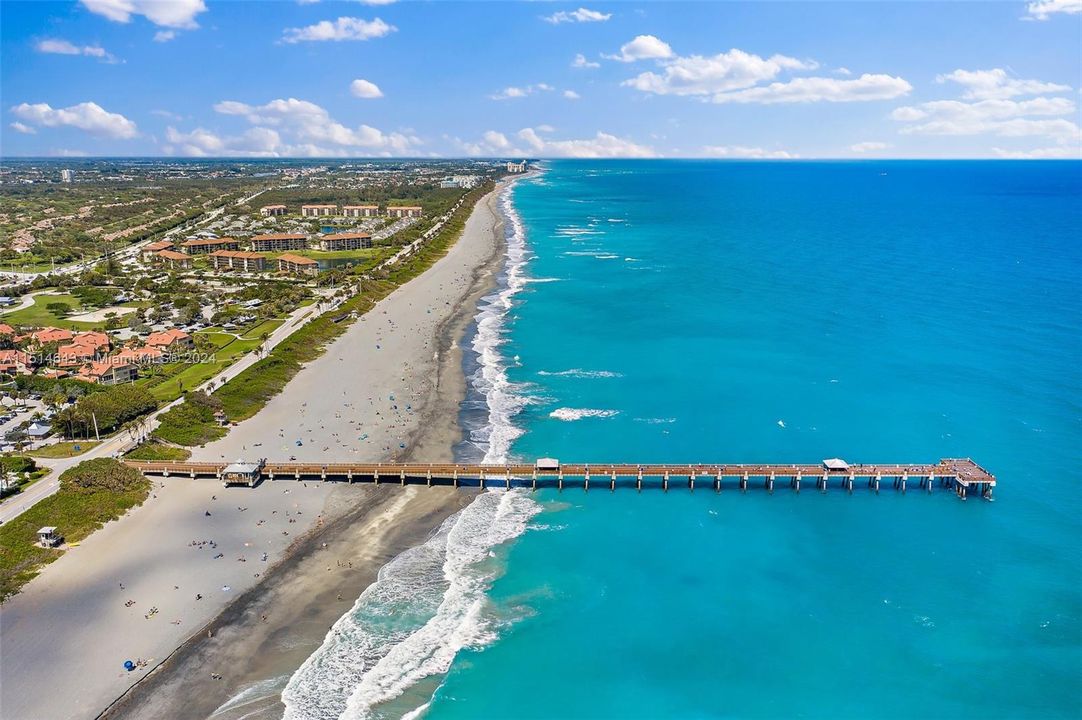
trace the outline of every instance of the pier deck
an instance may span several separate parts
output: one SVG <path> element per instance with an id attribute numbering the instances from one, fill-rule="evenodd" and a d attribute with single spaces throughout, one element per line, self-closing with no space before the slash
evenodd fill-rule
<path id="1" fill-rule="evenodd" d="M 996 484 L 996 477 L 969 458 L 939 460 L 937 464 L 853 464 L 841 469 L 829 469 L 823 464 L 699 464 L 562 463 L 555 467 L 525 464 L 329 463 L 275 462 L 264 460 L 252 464 L 254 471 L 239 478 L 225 472 L 235 464 L 212 462 L 157 462 L 125 461 L 128 465 L 147 475 L 215 478 L 229 484 L 254 484 L 262 480 L 282 479 L 465 486 L 550 487 L 580 486 L 587 490 L 599 483 L 615 490 L 620 480 L 633 479 L 635 488 L 641 491 L 645 485 L 669 489 L 670 481 L 681 481 L 694 491 L 697 482 L 708 483 L 719 493 L 728 481 L 743 490 L 754 484 L 773 492 L 775 481 L 788 481 L 790 488 L 799 493 L 802 483 L 814 481 L 817 489 L 824 491 L 833 483 L 851 493 L 859 480 L 878 493 L 882 481 L 890 481 L 894 489 L 904 492 L 912 481 L 931 493 L 934 485 L 952 489 L 963 499 L 972 489 L 989 499 Z"/>

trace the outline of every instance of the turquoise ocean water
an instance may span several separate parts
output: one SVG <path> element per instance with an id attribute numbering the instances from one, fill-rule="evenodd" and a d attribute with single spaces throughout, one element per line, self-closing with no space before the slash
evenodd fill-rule
<path id="1" fill-rule="evenodd" d="M 284 695 L 290 717 L 564 718 L 805 717 L 1079 717 L 1082 713 L 1082 426 L 1082 247 L 1082 165 L 1075 162 L 557 162 L 504 194 L 510 253 L 502 286 L 481 304 L 467 367 L 474 392 L 462 415 L 472 434 L 462 457 L 649 462 L 815 462 L 835 455 L 853 462 L 926 462 L 969 455 L 998 475 L 995 501 L 957 500 L 950 491 L 814 491 L 711 491 L 574 490 L 486 494 L 425 544 L 392 562 L 289 684 Z"/>

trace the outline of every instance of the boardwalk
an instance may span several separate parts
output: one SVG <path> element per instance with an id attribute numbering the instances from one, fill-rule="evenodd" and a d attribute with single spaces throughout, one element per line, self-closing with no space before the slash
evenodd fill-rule
<path id="1" fill-rule="evenodd" d="M 148 475 L 167 477 L 213 478 L 229 484 L 254 484 L 262 480 L 308 480 L 438 485 L 461 487 L 556 487 L 581 487 L 588 490 L 599 485 L 614 490 L 625 485 L 641 491 L 645 487 L 659 487 L 667 491 L 672 481 L 684 484 L 692 490 L 705 484 L 718 492 L 730 485 L 737 488 L 762 487 L 772 492 L 777 482 L 786 482 L 796 492 L 812 481 L 821 492 L 835 486 L 851 492 L 861 482 L 877 493 L 885 481 L 901 493 L 914 485 L 931 493 L 934 486 L 953 489 L 960 498 L 966 498 L 971 491 L 990 499 L 997 478 L 970 459 L 944 459 L 935 464 L 836 464 L 831 469 L 825 464 L 698 464 L 559 463 L 539 461 L 535 464 L 482 465 L 476 464 L 378 463 L 311 463 L 258 461 L 247 465 L 210 462 L 150 462 L 128 461 L 129 465 Z"/>

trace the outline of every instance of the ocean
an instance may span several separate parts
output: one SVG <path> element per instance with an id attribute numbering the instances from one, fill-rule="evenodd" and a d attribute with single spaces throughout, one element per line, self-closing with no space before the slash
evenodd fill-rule
<path id="1" fill-rule="evenodd" d="M 710 490 L 576 489 L 485 493 L 424 544 L 389 563 L 282 693 L 289 718 L 910 718 L 1079 717 L 1082 713 L 1082 503 L 1079 499 L 1082 459 L 1082 246 L 1082 164 L 1077 162 L 949 161 L 773 162 L 695 161 L 549 161 L 539 176 L 521 180 L 501 196 L 508 243 L 508 263 L 497 288 L 480 305 L 465 366 L 472 392 L 461 413 L 468 436 L 459 457 L 495 461 L 551 456 L 577 462 L 816 462 L 835 455 L 851 462 L 934 462 L 943 457 L 971 457 L 998 475 L 995 500 L 960 500 L 949 490 L 816 491 Z"/>

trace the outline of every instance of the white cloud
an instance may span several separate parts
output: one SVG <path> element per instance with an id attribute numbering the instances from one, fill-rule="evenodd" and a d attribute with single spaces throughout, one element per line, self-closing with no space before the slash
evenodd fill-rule
<path id="1" fill-rule="evenodd" d="M 38 42 L 35 47 L 38 52 L 49 54 L 80 55 L 98 58 L 106 62 L 115 63 L 117 59 L 103 48 L 97 45 L 89 46 L 78 46 L 64 39 L 45 39 Z"/>
<path id="2" fill-rule="evenodd" d="M 622 84 L 642 91 L 662 95 L 707 95 L 751 87 L 761 82 L 774 78 L 784 70 L 801 70 L 816 67 L 813 63 L 777 54 L 767 59 L 738 49 L 732 50 L 709 57 L 700 56 L 676 57 L 663 64 L 663 74 L 644 72 Z"/>
<path id="3" fill-rule="evenodd" d="M 1009 98 L 1021 95 L 1033 95 L 1070 91 L 1070 86 L 1033 80 L 1022 80 L 1008 77 L 1005 70 L 997 68 L 990 70 L 982 70 L 970 71 L 959 69 L 947 74 L 937 76 L 936 81 L 940 83 L 953 82 L 961 85 L 966 89 L 962 96 L 965 99 L 979 100 Z"/>
<path id="4" fill-rule="evenodd" d="M 590 138 L 558 140 L 544 138 L 537 132 L 544 129 L 525 128 L 516 133 L 514 142 L 503 133 L 491 130 L 484 133 L 480 141 L 473 143 L 457 142 L 459 149 L 471 156 L 520 156 L 590 158 L 633 158 L 656 157 L 657 153 L 653 148 L 600 131 Z"/>
<path id="5" fill-rule="evenodd" d="M 797 154 L 782 150 L 768 150 L 758 147 L 732 146 L 706 146 L 702 149 L 705 156 L 719 158 L 750 159 L 790 159 L 799 158 Z"/>
<path id="6" fill-rule="evenodd" d="M 1047 20 L 1052 14 L 1063 14 L 1072 15 L 1082 13 L 1082 0 L 1038 0 L 1027 4 L 1028 19 Z"/>
<path id="7" fill-rule="evenodd" d="M 30 104 L 24 103 L 11 107 L 11 114 L 30 125 L 49 127 L 74 127 L 96 135 L 129 140 L 137 135 L 136 124 L 120 114 L 108 112 L 94 102 L 84 102 L 65 108 L 54 109 L 47 103 Z"/>
<path id="8" fill-rule="evenodd" d="M 902 78 L 883 74 L 864 74 L 854 80 L 828 77 L 799 77 L 785 81 L 775 80 L 784 72 L 812 71 L 819 67 L 818 62 L 776 54 L 767 58 L 735 48 L 712 56 L 677 56 L 663 42 L 664 48 L 658 49 L 654 57 L 661 71 L 646 71 L 621 83 L 642 92 L 660 95 L 692 96 L 716 103 L 762 103 L 848 102 L 891 99 L 908 93 L 913 87 Z M 624 60 L 635 59 L 635 52 L 625 45 L 617 59 Z"/>
<path id="9" fill-rule="evenodd" d="M 573 100 L 577 100 L 582 97 L 576 92 L 572 90 L 565 90 L 562 94 L 565 99 Z"/>
<path id="10" fill-rule="evenodd" d="M 82 4 L 90 11 L 115 22 L 128 23 L 133 15 L 142 15 L 155 25 L 173 28 L 190 29 L 198 27 L 194 17 L 207 10 L 204 0 L 81 0 Z"/>
<path id="11" fill-rule="evenodd" d="M 171 41 L 177 37 L 177 33 L 172 30 L 157 31 L 153 37 L 154 42 L 162 43 Z"/>
<path id="12" fill-rule="evenodd" d="M 849 148 L 849 150 L 856 153 L 860 153 L 875 152 L 883 150 L 889 147 L 887 143 L 876 141 L 864 141 L 853 144 Z"/>
<path id="13" fill-rule="evenodd" d="M 181 132 L 170 126 L 166 131 L 166 139 L 170 144 L 164 148 L 168 154 L 175 154 L 198 157 L 207 156 L 277 157 L 283 148 L 279 133 L 274 130 L 259 127 L 251 128 L 239 136 L 231 137 L 221 137 L 210 131 L 199 128 L 187 133 Z"/>
<path id="14" fill-rule="evenodd" d="M 1000 137 L 1046 137 L 1061 145 L 1078 144 L 1082 137 L 1082 132 L 1075 120 L 1062 117 L 1076 115 L 1076 103 L 1070 98 L 1040 96 L 1021 100 L 1009 98 L 1020 95 L 1030 95 L 1042 92 L 1057 92 L 1071 90 L 1067 86 L 1033 80 L 1018 80 L 1007 77 L 1005 71 L 969 71 L 957 70 L 941 77 L 943 82 L 954 82 L 964 87 L 963 100 L 940 100 L 896 108 L 891 114 L 892 119 L 904 123 L 901 134 L 956 136 L 990 135 Z"/>
<path id="15" fill-rule="evenodd" d="M 1040 148 L 1022 151 L 1006 150 L 998 147 L 992 149 L 999 158 L 1010 159 L 1082 159 L 1082 150 L 1079 146 L 1059 145 L 1059 146 Z"/>
<path id="16" fill-rule="evenodd" d="M 293 144 L 277 150 L 282 155 L 344 154 L 365 154 L 400 155 L 412 153 L 422 143 L 419 138 L 400 132 L 385 133 L 376 128 L 364 124 L 351 128 L 333 119 L 325 109 L 308 101 L 291 98 L 273 100 L 263 105 L 255 106 L 236 101 L 221 101 L 213 107 L 220 114 L 244 116 L 252 125 L 279 127 Z"/>
<path id="17" fill-rule="evenodd" d="M 84 150 L 61 148 L 50 150 L 49 154 L 52 156 L 61 157 L 85 157 L 90 156 L 88 152 Z"/>
<path id="18" fill-rule="evenodd" d="M 543 18 L 546 22 L 553 24 L 570 23 L 603 22 L 609 20 L 613 15 L 580 7 L 576 10 L 572 11 L 560 11 Z"/>
<path id="19" fill-rule="evenodd" d="M 365 79 L 356 79 L 351 82 L 350 87 L 351 94 L 358 98 L 371 99 L 383 97 L 383 93 L 377 85 Z"/>
<path id="20" fill-rule="evenodd" d="M 621 46 L 619 54 L 604 56 L 610 59 L 628 63 L 646 59 L 663 59 L 672 57 L 673 53 L 672 49 L 667 43 L 652 35 L 639 35 L 629 42 Z"/>
<path id="21" fill-rule="evenodd" d="M 298 28 L 287 28 L 283 35 L 283 42 L 292 44 L 304 41 L 334 41 L 357 40 L 362 41 L 385 36 L 397 30 L 395 26 L 388 24 L 378 17 L 370 21 L 353 17 L 339 17 L 335 22 L 325 20 L 312 25 Z"/>
<path id="22" fill-rule="evenodd" d="M 169 119 L 174 121 L 178 121 L 182 119 L 182 116 L 173 112 L 161 109 L 154 109 L 150 111 L 151 114 Z"/>
<path id="23" fill-rule="evenodd" d="M 489 96 L 493 100 L 503 100 L 523 98 L 538 92 L 546 92 L 554 90 L 552 86 L 546 83 L 538 83 L 533 85 L 521 86 L 509 86 Z"/>
<path id="24" fill-rule="evenodd" d="M 845 67 L 839 67 L 834 70 L 834 73 L 843 76 L 847 76 L 847 77 L 852 75 L 852 71 Z"/>
<path id="25" fill-rule="evenodd" d="M 25 134 L 36 134 L 36 130 L 32 127 L 17 121 L 10 123 L 10 127 L 11 127 L 18 132 Z"/>
<path id="26" fill-rule="evenodd" d="M 571 64 L 572 68 L 591 69 L 598 68 L 600 67 L 600 63 L 587 60 L 587 58 L 581 53 L 577 53 Z"/>
<path id="27" fill-rule="evenodd" d="M 863 74 L 857 79 L 849 80 L 821 77 L 796 78 L 787 82 L 778 82 L 728 93 L 720 93 L 713 96 L 712 101 L 716 103 L 760 103 L 765 104 L 823 102 L 854 102 L 892 99 L 907 94 L 913 87 L 903 78 L 882 74 Z"/>

